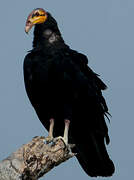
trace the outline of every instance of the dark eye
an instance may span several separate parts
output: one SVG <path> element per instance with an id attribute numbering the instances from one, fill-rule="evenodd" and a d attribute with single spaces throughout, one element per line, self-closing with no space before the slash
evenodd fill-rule
<path id="1" fill-rule="evenodd" d="M 38 11 L 37 13 L 36 11 L 35 16 L 39 16 L 40 15 Z"/>

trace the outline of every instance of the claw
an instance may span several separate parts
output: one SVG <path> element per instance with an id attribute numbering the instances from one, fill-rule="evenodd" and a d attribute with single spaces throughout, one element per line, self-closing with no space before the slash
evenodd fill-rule
<path id="1" fill-rule="evenodd" d="M 63 137 L 61 136 L 59 136 L 53 139 L 53 141 L 54 143 L 59 140 L 61 139 L 65 144 L 66 144 Z"/>
<path id="2" fill-rule="evenodd" d="M 71 149 L 75 147 L 77 145 L 73 144 L 69 144 L 69 145 Z"/>
<path id="3" fill-rule="evenodd" d="M 46 144 L 48 144 L 52 142 L 53 142 L 53 140 L 54 138 L 50 136 L 47 136 L 45 139 Z"/>
<path id="4" fill-rule="evenodd" d="M 63 137 L 61 136 L 54 138 L 54 142 L 59 139 L 62 139 L 66 146 L 68 146 L 68 134 L 70 121 L 69 120 L 65 120 L 65 124 L 64 135 Z"/>
<path id="5" fill-rule="evenodd" d="M 64 142 L 66 146 L 69 151 L 70 156 L 72 156 L 72 157 L 76 155 L 75 153 L 72 153 L 72 148 L 76 147 L 75 146 L 75 144 L 68 144 L 68 134 L 70 122 L 70 120 L 66 119 L 65 122 L 65 126 L 64 133 L 63 137 L 61 136 L 54 138 L 53 138 L 52 134 L 53 136 L 53 131 L 54 121 L 55 120 L 51 119 L 50 124 L 49 135 L 46 139 L 48 138 L 49 142 L 50 142 L 51 139 L 51 141 L 54 145 L 56 142 L 57 141 L 60 139 Z M 49 141 L 49 137 L 50 139 Z"/>

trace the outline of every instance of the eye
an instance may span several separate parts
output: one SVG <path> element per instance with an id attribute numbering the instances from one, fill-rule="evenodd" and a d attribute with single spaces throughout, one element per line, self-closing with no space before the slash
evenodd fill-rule
<path id="1" fill-rule="evenodd" d="M 39 16 L 40 15 L 38 11 L 37 13 L 36 11 L 35 16 Z"/>

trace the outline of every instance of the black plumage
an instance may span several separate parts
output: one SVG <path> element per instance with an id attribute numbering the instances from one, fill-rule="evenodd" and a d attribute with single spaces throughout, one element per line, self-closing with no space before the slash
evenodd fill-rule
<path id="1" fill-rule="evenodd" d="M 56 21 L 48 12 L 47 15 L 47 20 L 43 23 L 35 25 L 34 33 L 33 48 L 26 56 L 24 62 L 24 78 L 26 90 L 29 98 L 38 116 L 44 127 L 48 130 L 49 128 L 49 118 L 55 118 L 54 135 L 55 136 L 63 135 L 64 127 L 64 119 L 70 119 L 69 139 L 69 143 L 74 143 L 77 147 L 73 150 L 77 152 L 76 157 L 87 174 L 91 176 L 111 176 L 114 172 L 114 165 L 107 152 L 105 144 L 109 143 L 108 129 L 105 120 L 105 116 L 107 116 L 108 110 L 105 100 L 102 95 L 102 90 L 106 90 L 106 85 L 101 80 L 96 73 L 91 70 L 88 65 L 88 60 L 86 56 L 71 49 L 65 43 L 58 28 Z"/>

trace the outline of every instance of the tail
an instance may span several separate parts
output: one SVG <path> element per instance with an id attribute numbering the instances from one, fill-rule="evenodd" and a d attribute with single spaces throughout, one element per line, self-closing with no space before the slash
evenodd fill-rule
<path id="1" fill-rule="evenodd" d="M 114 165 L 107 152 L 106 149 L 104 142 L 104 137 L 103 137 L 99 134 L 91 134 L 87 141 L 86 142 L 82 142 L 82 144 L 77 144 L 77 150 L 78 154 L 76 156 L 80 164 L 84 170 L 89 176 L 94 177 L 101 176 L 105 177 L 112 176 L 113 172 L 114 174 L 115 169 Z"/>

